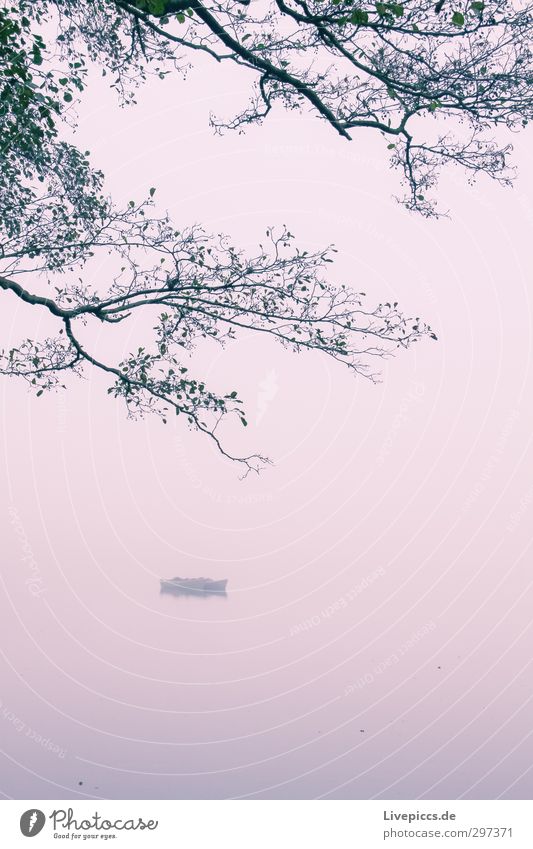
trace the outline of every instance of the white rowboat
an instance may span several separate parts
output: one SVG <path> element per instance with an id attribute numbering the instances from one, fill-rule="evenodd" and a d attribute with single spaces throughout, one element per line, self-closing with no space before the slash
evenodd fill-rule
<path id="1" fill-rule="evenodd" d="M 225 593 L 226 587 L 228 582 L 227 579 L 217 580 L 202 577 L 196 578 L 189 578 L 176 577 L 169 579 L 160 579 L 161 590 L 177 593 Z"/>

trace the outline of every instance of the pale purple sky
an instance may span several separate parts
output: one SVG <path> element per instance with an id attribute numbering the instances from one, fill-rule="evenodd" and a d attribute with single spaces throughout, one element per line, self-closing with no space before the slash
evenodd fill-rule
<path id="1" fill-rule="evenodd" d="M 531 530 L 533 503 L 531 427 L 531 199 L 530 133 L 517 137 L 515 159 L 521 172 L 511 192 L 483 180 L 472 189 L 459 171 L 445 174 L 439 196 L 453 219 L 428 222 L 407 213 L 390 198 L 399 188 L 380 137 L 361 133 L 348 144 L 314 118 L 276 111 L 263 127 L 215 138 L 207 123 L 210 109 L 229 115 L 246 96 L 245 77 L 202 61 L 186 82 L 176 76 L 141 89 L 138 107 L 122 110 L 100 80 L 89 89 L 80 113 L 79 144 L 89 148 L 117 198 L 138 197 L 155 185 L 157 203 L 183 225 L 198 221 L 231 235 L 237 245 L 254 247 L 270 224 L 286 223 L 305 248 L 335 242 L 339 250 L 331 279 L 350 283 L 376 301 L 393 299 L 434 326 L 440 341 L 423 343 L 385 364 L 382 385 L 372 386 L 318 355 L 295 356 L 263 338 L 243 337 L 224 351 L 210 347 L 197 356 L 199 372 L 221 387 L 240 390 L 251 426 L 227 433 L 232 444 L 270 454 L 276 465 L 242 482 L 238 471 L 177 421 L 166 428 L 158 420 L 130 423 L 98 374 L 70 384 L 70 392 L 35 399 L 17 382 L 2 382 L 2 545 L 0 734 L 2 754 L 0 793 L 17 798 L 347 797 L 386 798 L 530 797 L 533 790 L 531 719 Z M 228 599 L 193 600 L 158 596 L 160 576 L 198 573 L 229 578 Z M 3 345 L 46 326 L 47 317 L 3 294 L 0 321 Z M 133 323 L 119 339 L 125 350 L 144 342 Z"/>

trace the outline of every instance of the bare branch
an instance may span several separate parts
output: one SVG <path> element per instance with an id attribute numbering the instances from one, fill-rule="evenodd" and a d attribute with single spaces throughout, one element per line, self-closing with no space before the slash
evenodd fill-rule
<path id="1" fill-rule="evenodd" d="M 124 37 L 135 27 L 144 33 L 144 51 L 150 60 L 180 65 L 178 50 L 203 50 L 218 62 L 228 60 L 253 72 L 256 80 L 248 107 L 229 120 L 212 120 L 217 131 L 262 122 L 277 103 L 293 111 L 307 107 L 347 140 L 358 130 L 373 130 L 390 139 L 392 164 L 400 169 L 406 189 L 404 204 L 425 215 L 437 214 L 435 199 L 428 195 L 436 185 L 441 167 L 452 162 L 466 169 L 470 178 L 482 173 L 507 185 L 513 175 L 508 163 L 511 146 L 490 135 L 498 127 L 516 130 L 526 125 L 533 115 L 533 54 L 531 48 L 533 5 L 528 2 L 517 8 L 510 0 L 474 0 L 441 7 L 434 0 L 360 3 L 355 6 L 351 0 L 267 0 L 244 5 L 236 0 L 198 0 L 186 4 L 180 0 L 119 0 L 106 4 L 62 0 L 61 7 L 69 8 L 69 26 L 84 38 L 93 57 L 107 61 L 110 33 Z M 117 76 L 146 72 L 146 58 L 139 52 L 122 69 L 117 65 Z M 442 143 L 432 143 L 432 135 L 444 123 L 453 154 L 448 156 Z M 86 19 L 96 8 L 102 26 L 97 37 Z"/>

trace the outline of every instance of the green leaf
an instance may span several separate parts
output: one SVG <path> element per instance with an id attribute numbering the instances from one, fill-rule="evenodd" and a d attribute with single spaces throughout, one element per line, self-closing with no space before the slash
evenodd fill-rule
<path id="1" fill-rule="evenodd" d="M 151 187 L 149 191 L 149 192 L 150 197 L 153 197 L 155 193 L 156 190 L 155 187 Z"/>
<path id="2" fill-rule="evenodd" d="M 165 11 L 165 4 L 164 0 L 147 0 L 148 9 L 151 14 L 158 16 L 162 15 Z"/>
<path id="3" fill-rule="evenodd" d="M 485 3 L 484 2 L 480 2 L 480 0 L 473 0 L 475 1 L 471 3 L 471 9 L 480 14 L 482 13 L 485 7 Z"/>
<path id="4" fill-rule="evenodd" d="M 455 26 L 459 27 L 463 27 L 465 22 L 465 20 L 464 16 L 461 12 L 457 11 L 456 10 L 453 14 L 452 18 L 452 22 Z"/>
<path id="5" fill-rule="evenodd" d="M 353 24 L 357 26 L 367 24 L 369 19 L 368 12 L 360 9 L 355 9 L 350 16 L 349 21 Z"/>

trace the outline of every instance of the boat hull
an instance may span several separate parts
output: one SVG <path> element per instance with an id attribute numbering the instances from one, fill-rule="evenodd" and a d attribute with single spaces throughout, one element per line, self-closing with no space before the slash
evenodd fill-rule
<path id="1" fill-rule="evenodd" d="M 170 592 L 176 594 L 199 594 L 203 595 L 210 594 L 226 594 L 227 579 L 220 580 L 187 579 L 185 578 L 175 578 L 171 579 L 161 579 L 160 583 L 162 592 Z"/>

